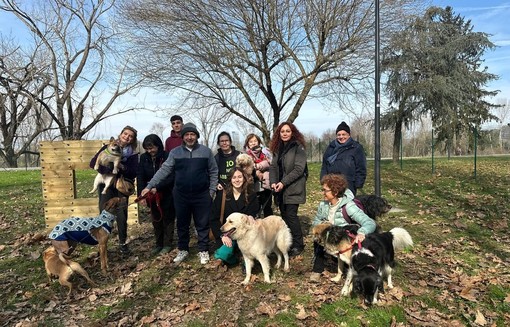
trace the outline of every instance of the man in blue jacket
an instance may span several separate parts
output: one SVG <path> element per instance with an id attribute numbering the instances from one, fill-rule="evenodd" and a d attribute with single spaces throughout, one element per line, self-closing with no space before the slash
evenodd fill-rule
<path id="1" fill-rule="evenodd" d="M 336 130 L 336 140 L 332 141 L 327 148 L 324 154 L 321 168 L 320 179 L 327 174 L 343 174 L 349 183 L 349 188 L 355 196 L 357 190 L 363 187 L 366 177 L 366 159 L 363 146 L 350 137 L 350 128 L 343 120 L 338 126 Z"/>
<path id="2" fill-rule="evenodd" d="M 155 192 L 157 185 L 169 177 L 171 173 L 175 172 L 175 182 L 173 190 L 174 202 L 177 220 L 178 247 L 179 251 L 173 262 L 181 262 L 189 255 L 190 225 L 192 216 L 198 236 L 198 254 L 201 264 L 206 264 L 209 260 L 208 246 L 209 220 L 212 204 L 212 199 L 218 183 L 218 168 L 211 149 L 197 142 L 200 135 L 194 124 L 188 123 L 183 126 L 181 133 L 183 140 L 182 146 L 175 148 L 169 153 L 168 158 L 150 181 L 145 189 L 141 193 L 142 197 L 150 191 Z"/>

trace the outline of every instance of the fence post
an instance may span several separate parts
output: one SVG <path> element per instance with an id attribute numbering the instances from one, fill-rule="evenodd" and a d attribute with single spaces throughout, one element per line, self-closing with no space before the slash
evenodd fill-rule
<path id="1" fill-rule="evenodd" d="M 434 128 L 432 128 L 432 133 L 431 146 L 432 154 L 431 152 L 432 158 L 432 174 L 436 173 L 435 172 L 434 159 Z"/>

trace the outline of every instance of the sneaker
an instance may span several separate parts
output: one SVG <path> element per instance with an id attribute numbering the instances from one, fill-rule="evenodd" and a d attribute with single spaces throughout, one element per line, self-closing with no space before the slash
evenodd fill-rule
<path id="1" fill-rule="evenodd" d="M 210 258 L 209 257 L 209 253 L 206 251 L 201 251 L 203 252 L 199 252 L 198 255 L 200 259 L 200 263 L 203 265 L 207 264 L 208 263 Z"/>
<path id="2" fill-rule="evenodd" d="M 173 260 L 173 262 L 178 263 L 182 262 L 189 254 L 189 252 L 185 250 L 179 250 L 178 254 L 177 255 Z"/>
<path id="3" fill-rule="evenodd" d="M 159 252 L 159 255 L 162 255 L 170 252 L 171 251 L 171 247 L 169 246 L 165 246 L 164 248 L 163 246 Z"/>
<path id="4" fill-rule="evenodd" d="M 151 252 L 152 257 L 153 256 L 158 254 L 163 248 L 164 247 L 158 246 L 157 246 L 153 248 Z"/>

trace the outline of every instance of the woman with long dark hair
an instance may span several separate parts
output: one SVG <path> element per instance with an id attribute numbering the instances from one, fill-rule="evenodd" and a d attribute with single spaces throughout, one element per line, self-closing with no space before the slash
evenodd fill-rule
<path id="1" fill-rule="evenodd" d="M 292 122 L 283 122 L 277 128 L 271 140 L 270 149 L 273 154 L 273 159 L 269 170 L 270 174 L 270 183 L 272 190 L 276 193 L 275 197 L 282 217 L 291 231 L 293 243 L 288 255 L 295 256 L 301 254 L 304 249 L 303 235 L 301 226 L 298 215 L 298 211 L 299 205 L 306 203 L 306 182 L 308 171 L 307 166 L 304 137 Z"/>

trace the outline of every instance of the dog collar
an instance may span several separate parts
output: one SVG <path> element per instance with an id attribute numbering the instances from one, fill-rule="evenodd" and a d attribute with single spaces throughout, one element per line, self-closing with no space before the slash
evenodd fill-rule
<path id="1" fill-rule="evenodd" d="M 370 264 L 369 264 L 364 267 L 366 268 L 370 268 L 374 270 L 374 271 L 378 271 L 377 270 L 374 265 Z"/>
<path id="2" fill-rule="evenodd" d="M 337 256 L 339 257 L 340 255 L 353 249 L 352 244 L 351 246 L 343 250 L 337 252 Z"/>

